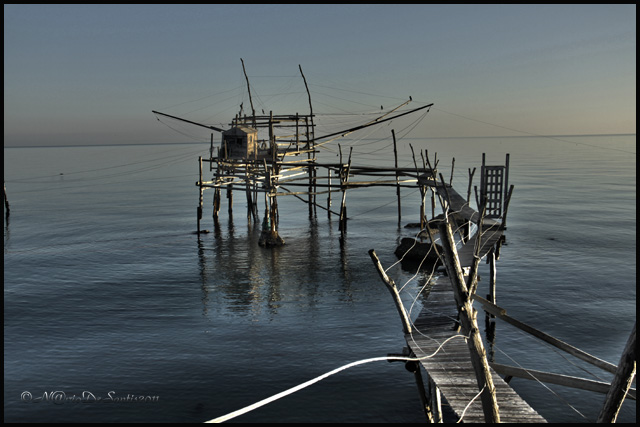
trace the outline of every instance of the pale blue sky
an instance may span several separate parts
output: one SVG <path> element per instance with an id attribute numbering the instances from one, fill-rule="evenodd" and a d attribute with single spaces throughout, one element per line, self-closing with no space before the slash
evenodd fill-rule
<path id="1" fill-rule="evenodd" d="M 299 63 L 311 86 L 314 110 L 364 108 L 341 100 L 377 94 L 379 98 L 367 96 L 372 105 L 397 105 L 412 95 L 415 106 L 434 102 L 434 108 L 411 136 L 420 137 L 552 134 L 636 133 L 636 5 L 317 5 L 4 5 L 4 145 L 183 142 L 189 139 L 159 123 L 150 110 L 166 111 L 171 114 L 196 114 L 191 118 L 229 120 L 238 109 L 219 109 L 223 99 L 235 105 L 244 100 L 233 93 L 245 83 L 240 58 L 244 59 L 251 82 L 264 106 L 278 113 L 291 113 L 286 102 L 270 95 L 273 89 L 300 93 Z M 209 102 L 217 112 L 206 113 L 206 104 L 190 106 L 194 99 Z M 329 88 L 349 88 L 341 93 Z"/>

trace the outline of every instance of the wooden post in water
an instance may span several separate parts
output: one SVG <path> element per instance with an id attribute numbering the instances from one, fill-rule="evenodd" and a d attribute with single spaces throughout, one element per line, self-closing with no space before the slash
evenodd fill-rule
<path id="1" fill-rule="evenodd" d="M 5 214 L 5 218 L 8 219 L 10 215 L 10 207 L 7 196 L 6 186 L 6 182 L 3 181 L 4 199 Z"/>
<path id="2" fill-rule="evenodd" d="M 398 224 L 401 225 L 401 192 L 399 182 L 398 159 L 398 155 L 396 142 L 396 138 L 394 129 L 392 129 L 393 145 L 395 165 L 396 185 L 396 191 L 398 207 Z"/>
<path id="3" fill-rule="evenodd" d="M 199 204 L 197 210 L 197 232 L 199 235 L 201 231 L 200 224 L 203 214 L 203 192 L 204 190 L 202 184 L 202 156 L 199 156 L 199 180 L 197 184 L 199 188 Z"/>
<path id="4" fill-rule="evenodd" d="M 421 200 L 419 218 L 420 216 L 420 229 L 422 230 L 426 227 L 425 220 L 425 197 L 426 187 L 420 183 L 419 179 L 420 175 L 420 171 L 418 167 L 413 147 L 410 143 L 415 170 L 416 168 L 416 179 L 418 179 L 418 187 L 420 192 Z"/>
<path id="5" fill-rule="evenodd" d="M 460 264 L 449 220 L 440 223 L 439 228 L 444 255 L 444 263 L 453 288 L 455 300 L 458 306 L 460 321 L 464 334 L 468 336 L 467 343 L 470 351 L 471 361 L 475 371 L 481 398 L 486 423 L 496 423 L 500 422 L 499 410 L 496 395 L 496 391 L 490 371 L 484 347 L 476 321 L 476 313 L 471 300 Z"/>
<path id="6" fill-rule="evenodd" d="M 432 423 L 443 423 L 442 404 L 441 394 L 440 390 L 435 383 L 430 377 L 429 380 L 429 386 L 430 404 Z"/>
<path id="7" fill-rule="evenodd" d="M 606 397 L 603 409 L 602 409 L 596 422 L 603 423 L 612 423 L 616 421 L 617 417 L 627 393 L 635 376 L 636 370 L 636 322 L 634 325 L 618 365 L 616 373 Z"/>
<path id="8" fill-rule="evenodd" d="M 490 266 L 489 279 L 489 290 L 488 299 L 491 303 L 496 304 L 496 271 L 497 273 L 496 266 L 496 250 L 494 247 L 487 256 L 487 262 Z"/>
<path id="9" fill-rule="evenodd" d="M 245 171 L 246 189 L 245 187 L 247 206 L 247 220 L 250 225 L 254 211 L 253 207 L 253 203 L 250 184 L 251 178 L 249 165 L 248 161 L 245 167 Z"/>
<path id="10" fill-rule="evenodd" d="M 340 212 L 340 219 L 339 230 L 344 234 L 347 228 L 347 219 L 346 196 L 347 185 L 348 181 L 351 167 L 351 158 L 353 147 L 351 147 L 350 150 L 348 162 L 346 168 L 342 164 L 341 166 L 340 177 L 341 175 L 342 202 Z"/>
<path id="11" fill-rule="evenodd" d="M 220 188 L 215 188 L 214 192 L 213 203 L 213 216 L 214 220 L 218 220 L 219 216 L 219 212 L 221 203 L 221 192 Z"/>
<path id="12" fill-rule="evenodd" d="M 332 202 L 331 199 L 331 189 L 332 185 L 331 180 L 331 168 L 329 167 L 328 166 L 327 171 L 328 188 L 327 203 L 327 208 L 328 216 L 331 217 L 331 212 L 330 210 Z"/>
<path id="13" fill-rule="evenodd" d="M 452 164 L 450 177 L 450 181 L 449 185 L 452 186 L 452 184 L 454 173 L 455 161 L 455 157 L 453 157 L 452 160 Z"/>

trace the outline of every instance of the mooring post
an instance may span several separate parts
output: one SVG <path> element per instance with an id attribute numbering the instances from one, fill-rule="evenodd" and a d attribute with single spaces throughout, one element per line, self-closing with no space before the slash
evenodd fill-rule
<path id="1" fill-rule="evenodd" d="M 472 305 L 471 295 L 468 290 L 460 264 L 450 224 L 448 220 L 440 223 L 439 228 L 444 255 L 444 263 L 454 292 L 454 296 L 459 312 L 459 318 L 464 334 L 468 336 L 467 343 L 470 351 L 471 361 L 475 371 L 482 404 L 485 422 L 490 423 L 500 423 L 500 418 L 495 388 L 486 356 L 486 352 L 481 338 L 476 319 L 476 312 Z"/>
<path id="2" fill-rule="evenodd" d="M 635 322 L 633 328 L 626 345 L 617 368 L 615 376 L 612 382 L 606 397 L 604 405 L 597 420 L 598 423 L 612 423 L 616 422 L 617 417 L 627 393 L 635 376 L 636 370 L 636 324 Z"/>

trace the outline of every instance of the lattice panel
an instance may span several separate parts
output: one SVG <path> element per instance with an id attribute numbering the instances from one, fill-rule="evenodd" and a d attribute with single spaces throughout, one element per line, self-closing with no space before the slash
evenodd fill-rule
<path id="1" fill-rule="evenodd" d="M 502 216 L 503 206 L 504 184 L 504 176 L 505 166 L 483 166 L 483 185 L 482 192 L 486 197 L 486 218 L 499 218 Z"/>

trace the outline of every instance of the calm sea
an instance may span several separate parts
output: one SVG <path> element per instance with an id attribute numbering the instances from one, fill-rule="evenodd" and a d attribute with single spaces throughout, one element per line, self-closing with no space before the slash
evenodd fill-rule
<path id="1" fill-rule="evenodd" d="M 211 220 L 212 192 L 206 192 L 203 227 L 213 231 L 198 238 L 196 231 L 198 155 L 207 155 L 208 144 L 99 146 L 4 149 L 4 173 L 12 215 L 4 227 L 4 422 L 201 422 L 229 413 L 354 361 L 401 352 L 404 343 L 399 316 L 367 253 L 374 248 L 386 268 L 398 261 L 393 252 L 399 240 L 413 232 L 398 225 L 395 189 L 382 187 L 348 191 L 349 224 L 346 239 L 341 243 L 337 220 L 321 210 L 310 220 L 307 206 L 293 197 L 280 197 L 280 233 L 287 245 L 269 250 L 258 246 L 259 228 L 247 222 L 244 193 L 237 193 L 231 218 L 224 197 L 218 229 Z M 616 365 L 636 319 L 636 136 L 586 136 L 401 140 L 401 166 L 412 166 L 410 146 L 438 155 L 440 172 L 449 179 L 454 156 L 453 185 L 465 195 L 469 168 L 477 167 L 476 185 L 483 152 L 489 164 L 502 164 L 510 153 L 510 183 L 515 186 L 508 217 L 507 242 L 497 266 L 497 301 L 514 317 Z M 424 420 L 414 379 L 401 363 L 376 362 L 355 367 L 234 420 L 245 422 L 417 422 Z M 499 321 L 491 357 L 500 363 L 606 381 L 612 377 Z M 510 384 L 542 415 L 552 422 L 595 422 L 605 395 L 515 378 Z M 423 305 L 421 291 L 429 275 L 392 266 L 388 273 L 403 289 L 403 298 L 415 318 Z M 354 147 L 354 164 L 394 164 L 388 141 Z M 403 189 L 402 224 L 418 221 L 418 191 Z M 626 400 L 618 421 L 636 422 L 636 402 Z M 487 280 L 480 281 L 479 293 L 486 294 Z"/>

